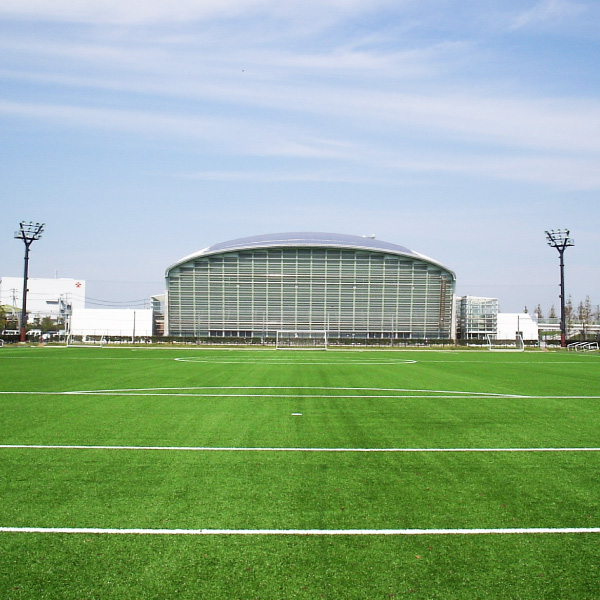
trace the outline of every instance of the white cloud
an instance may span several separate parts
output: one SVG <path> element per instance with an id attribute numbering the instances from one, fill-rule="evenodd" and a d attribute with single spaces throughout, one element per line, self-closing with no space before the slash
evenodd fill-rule
<path id="1" fill-rule="evenodd" d="M 566 157 L 514 156 L 507 157 L 500 154 L 491 154 L 484 157 L 467 152 L 459 156 L 438 154 L 433 156 L 429 153 L 413 157 L 407 152 L 399 153 L 390 148 L 387 154 L 383 148 L 376 149 L 360 147 L 352 158 L 343 162 L 333 162 L 328 170 L 321 165 L 310 170 L 299 166 L 296 170 L 282 169 L 233 171 L 206 171 L 186 174 L 177 173 L 176 178 L 206 181 L 275 183 L 286 182 L 318 182 L 364 184 L 374 186 L 389 185 L 420 186 L 428 176 L 439 175 L 462 177 L 467 176 L 502 181 L 526 182 L 556 189 L 583 190 L 600 190 L 600 173 L 597 168 L 597 161 L 592 159 L 586 160 L 574 159 Z M 420 172 L 422 179 L 416 177 Z M 354 163 L 354 170 L 349 166 Z"/>
<path id="2" fill-rule="evenodd" d="M 581 3 L 568 0 L 542 0 L 530 9 L 519 14 L 513 21 L 512 28 L 517 29 L 549 23 L 560 23 L 567 19 L 577 16 L 583 12 L 585 8 Z"/>
<path id="3" fill-rule="evenodd" d="M 79 129 L 83 128 L 100 130 L 106 133 L 122 132 L 154 139 L 176 138 L 180 139 L 203 140 L 212 144 L 211 149 L 230 154 L 244 154 L 258 156 L 288 156 L 312 158 L 337 158 L 345 153 L 345 144 L 311 136 L 293 126 L 271 126 L 242 119 L 192 115 L 174 115 L 148 111 L 83 107 L 77 106 L 24 103 L 0 101 L 0 115 L 5 115 L 41 121 L 52 127 L 58 126 L 64 129 Z"/>
<path id="4" fill-rule="evenodd" d="M 50 2 L 43 0 L 4 0 L 0 5 L 0 14 L 18 18 L 76 22 L 122 24 L 182 23 L 213 18 L 233 18 L 249 14 L 265 14 L 278 18 L 303 21 L 318 16 L 318 20 L 328 20 L 328 15 L 352 14 L 372 10 L 383 5 L 393 4 L 391 0 L 303 0 L 303 2 L 272 0 L 147 0 L 143 2 L 130 2 L 119 0 L 54 0 Z"/>
<path id="5" fill-rule="evenodd" d="M 374 181 L 389 181 L 388 171 L 401 164 L 403 171 L 468 173 L 589 188 L 599 187 L 593 164 L 600 154 L 600 100 L 575 97 L 550 97 L 521 85 L 491 89 L 473 80 L 453 78 L 454 61 L 468 65 L 477 49 L 473 43 L 441 37 L 421 43 L 393 44 L 388 32 L 371 36 L 362 31 L 333 40 L 320 36 L 318 44 L 299 45 L 277 37 L 277 30 L 267 42 L 242 27 L 243 19 L 235 25 L 209 24 L 194 33 L 186 28 L 157 28 L 155 36 L 133 29 L 120 30 L 99 28 L 83 39 L 76 27 L 60 38 L 54 35 L 4 36 L 0 42 L 4 54 L 12 58 L 12 69 L 0 73 L 4 82 L 22 82 L 61 91 L 44 105 L 31 98 L 1 103 L 0 112 L 70 128 L 91 128 L 164 140 L 166 145 L 182 139 L 202 140 L 224 155 L 281 156 L 346 161 L 342 175 L 325 170 L 295 170 L 274 175 L 259 170 L 249 176 L 255 180 Z M 138 22 L 153 20 L 173 9 L 170 20 L 185 12 L 192 19 L 273 9 L 275 15 L 297 11 L 299 4 L 277 3 L 272 0 L 226 0 L 222 2 L 167 2 L 154 0 L 139 6 Z M 134 19 L 130 4 L 108 0 L 93 3 L 58 0 L 54 3 L 6 0 L 0 11 L 64 15 L 72 10 L 91 20 L 95 10 L 104 11 L 113 21 Z M 580 5 L 564 0 L 545 0 L 520 16 L 520 26 L 574 12 Z M 340 15 L 368 9 L 374 4 L 365 0 L 306 0 L 306 14 L 320 10 Z M 352 165 L 380 166 L 380 171 L 349 175 Z M 248 177 L 232 169 L 231 179 Z"/>
<path id="6" fill-rule="evenodd" d="M 75 43 L 71 45 L 57 42 L 37 49 L 30 63 L 36 67 L 48 56 L 53 56 L 52 67 L 42 72 L 23 70 L 0 73 L 7 80 L 11 78 L 40 83 L 135 94 L 153 103 L 160 98 L 163 109 L 150 119 L 140 119 L 154 131 L 153 122 L 165 122 L 165 135 L 188 135 L 188 128 L 177 123 L 195 120 L 198 113 L 208 119 L 216 109 L 221 122 L 229 122 L 242 129 L 292 131 L 294 138 L 314 138 L 321 129 L 325 136 L 347 145 L 355 136 L 384 137 L 392 135 L 409 137 L 415 133 L 438 141 L 451 140 L 463 144 L 487 144 L 497 148 L 534 150 L 547 152 L 600 153 L 600 103 L 597 99 L 559 98 L 527 96 L 519 90 L 512 95 L 486 93 L 472 84 L 454 87 L 456 91 L 449 92 L 444 79 L 432 79 L 428 85 L 402 85 L 401 70 L 424 71 L 433 50 L 425 49 L 420 53 L 343 51 L 342 67 L 337 66 L 338 49 L 308 54 L 247 49 L 244 63 L 240 64 L 239 53 L 224 54 L 216 61 L 207 50 L 133 47 Z M 194 100 L 192 115 L 178 114 L 170 100 Z M 115 128 L 128 127 L 126 119 L 108 118 Z M 19 51 L 19 45 L 4 42 L 4 48 Z M 137 122 L 140 112 L 132 111 L 132 122 Z M 92 108 L 79 105 L 83 115 Z M 198 131 L 194 124 L 189 130 Z"/>

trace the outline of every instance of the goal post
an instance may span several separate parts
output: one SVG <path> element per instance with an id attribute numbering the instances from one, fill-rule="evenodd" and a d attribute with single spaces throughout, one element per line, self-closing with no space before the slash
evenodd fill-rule
<path id="1" fill-rule="evenodd" d="M 327 342 L 327 330 L 276 330 L 276 349 L 299 349 L 322 350 L 326 350 L 328 345 Z"/>
<path id="2" fill-rule="evenodd" d="M 498 339 L 496 335 L 488 334 L 487 337 L 487 350 L 504 352 L 508 351 L 517 352 L 523 352 L 525 349 L 524 341 L 522 335 L 518 334 L 514 339 Z"/>
<path id="3" fill-rule="evenodd" d="M 69 333 L 65 339 L 65 346 L 70 347 L 90 347 L 88 346 L 103 347 L 107 345 L 107 338 L 103 335 L 96 335 L 92 336 L 80 335 L 74 336 L 73 334 Z"/>

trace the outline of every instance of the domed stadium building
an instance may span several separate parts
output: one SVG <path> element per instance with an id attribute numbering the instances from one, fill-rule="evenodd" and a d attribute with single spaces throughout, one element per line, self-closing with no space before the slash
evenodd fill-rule
<path id="1" fill-rule="evenodd" d="M 398 338 L 403 339 L 448 339 L 452 337 L 452 320 L 455 273 L 434 260 L 401 246 L 370 238 L 349 235 L 316 233 L 286 233 L 256 236 L 220 243 L 183 258 L 166 270 L 166 335 L 192 337 L 276 338 L 277 332 L 325 331 L 330 340 Z"/>

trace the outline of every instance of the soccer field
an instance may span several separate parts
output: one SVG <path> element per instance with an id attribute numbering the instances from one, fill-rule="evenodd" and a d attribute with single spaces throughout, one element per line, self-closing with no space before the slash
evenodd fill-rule
<path id="1" fill-rule="evenodd" d="M 562 352 L 410 351 L 305 351 L 124 348 L 18 348 L 0 347 L 0 599 L 31 598 L 120 599 L 124 598 L 331 599 L 454 599 L 501 598 L 596 599 L 600 597 L 600 355 Z"/>

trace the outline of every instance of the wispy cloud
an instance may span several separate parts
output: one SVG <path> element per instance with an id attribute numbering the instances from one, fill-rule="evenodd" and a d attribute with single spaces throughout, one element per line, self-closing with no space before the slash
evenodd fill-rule
<path id="1" fill-rule="evenodd" d="M 241 15 L 266 14 L 275 18 L 302 21 L 315 17 L 320 21 L 335 19 L 344 14 L 354 14 L 366 11 L 372 11 L 382 6 L 396 4 L 388 0 L 303 0 L 303 2 L 283 2 L 276 0 L 176 0 L 147 0 L 141 3 L 118 0 L 95 0 L 91 2 L 68 0 L 55 0 L 49 3 L 42 0 L 4 0 L 0 5 L 0 14 L 20 18 L 31 18 L 61 21 L 120 24 L 185 23 L 215 18 L 235 18 Z"/>
<path id="2" fill-rule="evenodd" d="M 332 163 L 329 169 L 316 165 L 311 171 L 299 164 L 296 170 L 286 170 L 279 168 L 270 170 L 218 171 L 207 171 L 173 174 L 174 178 L 192 180 L 243 183 L 279 183 L 308 182 L 360 184 L 375 186 L 389 186 L 420 187 L 428 177 L 441 175 L 459 178 L 465 175 L 499 181 L 510 181 L 544 185 L 552 189 L 593 190 L 600 189 L 600 173 L 595 159 L 582 160 L 565 157 L 544 158 L 521 155 L 508 157 L 497 154 L 482 157 L 474 153 L 451 156 L 440 154 L 434 157 L 430 154 L 418 156 L 402 155 L 384 156 L 380 150 L 369 153 L 369 148 L 361 148 L 361 160 L 354 160 L 360 167 L 353 170 L 344 164 Z"/>
<path id="3" fill-rule="evenodd" d="M 28 104 L 0 101 L 0 115 L 39 120 L 51 126 L 69 129 L 79 129 L 83 128 L 100 130 L 106 133 L 125 132 L 146 136 L 208 141 L 221 152 L 259 156 L 288 156 L 314 158 L 334 158 L 344 154 L 344 143 L 307 136 L 305 132 L 296 130 L 293 126 L 265 128 L 264 124 L 254 124 L 250 121 L 232 118 L 217 118 L 213 116 L 175 115 L 146 111 L 81 107 L 70 105 Z"/>
<path id="4" fill-rule="evenodd" d="M 203 171 L 196 176 L 230 181 L 248 178 L 267 181 L 388 181 L 391 170 L 472 173 L 493 177 L 545 182 L 589 188 L 598 184 L 594 162 L 600 159 L 600 99 L 542 95 L 536 89 L 488 89 L 484 81 L 452 81 L 451 72 L 477 54 L 477 46 L 465 39 L 398 42 L 385 33 L 371 34 L 364 32 L 338 40 L 320 37 L 318 44 L 298 47 L 277 36 L 257 39 L 239 23 L 226 25 L 214 17 L 227 14 L 231 18 L 271 9 L 292 19 L 297 8 L 277 8 L 271 0 L 229 0 L 222 2 L 179 2 L 168 19 L 180 14 L 207 21 L 195 36 L 187 29 L 159 29 L 153 37 L 138 28 L 93 28 L 85 39 L 76 30 L 65 36 L 3 36 L 0 46 L 8 56 L 17 57 L 18 68 L 0 71 L 4 80 L 63 90 L 55 100 L 42 103 L 16 96 L 0 103 L 0 114 L 49 123 L 54 127 L 95 129 L 107 132 L 152 136 L 176 144 L 178 139 L 203 141 L 214 151 L 231 156 L 291 157 L 329 161 L 337 166 L 305 170 L 301 167 L 277 173 L 263 171 Z M 67 20 L 75 5 L 84 19 L 93 20 L 96 11 L 104 11 L 113 21 L 126 20 L 132 8 L 125 3 L 107 0 L 81 5 L 66 0 L 53 3 L 8 0 L 0 9 L 0 13 L 50 15 Z M 514 20 L 521 28 L 534 21 L 558 18 L 581 11 L 581 6 L 569 0 L 543 0 Z M 373 9 L 367 0 L 324 0 L 326 6 L 339 16 Z M 168 2 L 152 0 L 137 13 L 138 23 L 157 19 L 171 10 Z M 308 13 L 323 5 L 311 0 L 304 5 Z M 365 173 L 357 176 L 352 165 L 366 165 Z"/>
<path id="5" fill-rule="evenodd" d="M 513 29 L 519 29 L 542 24 L 552 24 L 561 23 L 565 20 L 577 16 L 585 12 L 585 6 L 579 2 L 575 2 L 571 0 L 541 0 L 528 10 L 522 12 L 513 19 L 512 26 Z"/>

